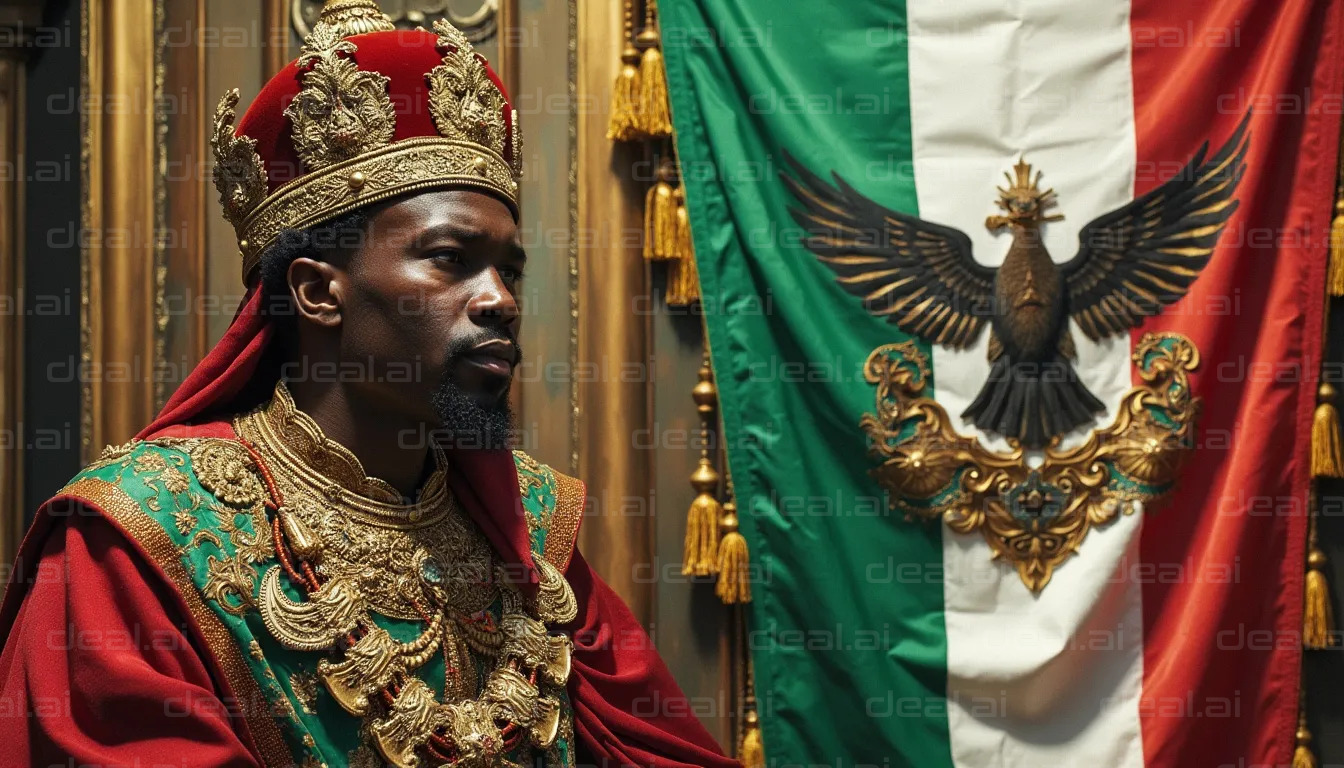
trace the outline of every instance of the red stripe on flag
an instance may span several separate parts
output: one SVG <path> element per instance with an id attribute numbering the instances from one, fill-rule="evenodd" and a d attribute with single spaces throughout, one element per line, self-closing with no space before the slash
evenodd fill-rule
<path id="1" fill-rule="evenodd" d="M 1341 74 L 1340 3 L 1334 0 L 1133 0 L 1131 19 L 1137 152 L 1136 196 L 1172 176 L 1206 138 L 1216 151 L 1249 108 L 1253 112 L 1247 170 L 1237 195 L 1241 203 L 1213 258 L 1186 298 L 1138 331 L 1171 330 L 1191 337 L 1203 357 L 1192 386 L 1204 405 L 1197 451 L 1172 499 L 1148 515 L 1140 538 L 1143 567 L 1129 576 L 1143 579 L 1144 673 L 1140 711 L 1146 764 L 1155 766 L 1289 764 L 1296 721 L 1310 428 L 1319 363 L 1327 243 L 1338 143 Z"/>

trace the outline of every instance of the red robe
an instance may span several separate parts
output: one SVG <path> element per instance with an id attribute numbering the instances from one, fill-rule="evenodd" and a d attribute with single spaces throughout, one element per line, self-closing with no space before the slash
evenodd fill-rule
<path id="1" fill-rule="evenodd" d="M 112 519 L 58 497 L 43 506 L 20 550 L 0 612 L 0 637 L 5 637 L 0 669 L 0 765 L 262 766 L 260 754 L 237 702 L 184 601 L 152 558 Z M 642 702 L 684 700 L 684 695 L 625 604 L 576 552 L 565 572 L 580 607 L 579 617 L 567 628 L 576 644 L 568 690 L 573 704 L 579 765 L 726 768 L 734 766 L 687 707 L 664 708 L 648 718 L 630 714 Z M 233 436 L 225 420 L 188 425 L 203 413 L 227 413 L 248 395 L 274 386 L 275 370 L 264 353 L 272 332 L 251 294 L 225 337 L 179 389 L 162 413 L 140 436 Z M 512 457 L 505 451 L 464 451 L 450 456 L 450 480 L 454 493 L 504 558 L 534 573 Z"/>

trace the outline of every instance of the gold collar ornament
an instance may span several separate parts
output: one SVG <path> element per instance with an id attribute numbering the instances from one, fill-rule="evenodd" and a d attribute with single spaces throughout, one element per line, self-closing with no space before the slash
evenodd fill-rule
<path id="1" fill-rule="evenodd" d="M 494 550 L 448 492 L 444 453 L 435 450 L 436 466 L 416 499 L 407 503 L 388 483 L 367 476 L 355 455 L 327 437 L 312 419 L 297 408 L 282 381 L 269 404 L 234 419 L 235 432 L 255 453 L 274 499 L 279 563 L 263 574 L 257 606 L 267 630 L 284 647 L 298 651 L 334 651 L 337 656 L 318 662 L 317 675 L 335 701 L 350 714 L 363 718 L 372 743 L 391 766 L 415 768 L 427 757 L 438 764 L 478 768 L 510 765 L 505 757 L 523 742 L 544 750 L 553 744 L 563 723 L 559 696 L 570 674 L 571 640 L 547 628 L 574 620 L 578 612 L 573 592 L 557 568 L 538 558 L 541 583 L 537 598 L 527 601 L 508 581 Z M 448 659 L 443 702 L 413 672 L 442 650 Z M 424 622 L 419 637 L 399 643 L 373 619 L 374 615 Z M 236 473 L 214 461 L 202 478 L 221 485 Z M 479 680 L 470 653 L 495 659 L 485 681 Z M 291 600 L 281 582 L 286 578 L 307 597 Z M 480 619 L 495 605 L 503 606 L 498 624 Z M 258 492 L 255 481 L 242 491 Z"/>

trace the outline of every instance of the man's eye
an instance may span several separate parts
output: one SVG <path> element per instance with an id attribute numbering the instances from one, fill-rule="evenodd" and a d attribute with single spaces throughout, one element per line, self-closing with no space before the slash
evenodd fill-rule
<path id="1" fill-rule="evenodd" d="M 499 269 L 499 273 L 502 279 L 510 283 L 515 283 L 520 282 L 525 275 L 521 269 L 510 267 L 504 267 Z"/>
<path id="2" fill-rule="evenodd" d="M 464 258 L 462 252 L 457 250 L 440 250 L 432 253 L 432 258 L 437 261 L 450 264 L 461 264 Z"/>

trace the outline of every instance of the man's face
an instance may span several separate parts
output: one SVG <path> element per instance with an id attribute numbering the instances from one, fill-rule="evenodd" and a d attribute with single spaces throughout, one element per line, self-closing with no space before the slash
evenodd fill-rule
<path id="1" fill-rule="evenodd" d="M 508 393 L 513 371 L 519 360 L 517 337 L 521 317 L 516 299 L 526 257 L 519 242 L 519 233 L 508 207 L 493 196 L 466 190 L 442 190 L 415 195 L 377 211 L 369 219 L 363 246 L 348 261 L 341 305 L 341 356 L 344 364 L 374 365 L 363 388 L 379 407 L 401 412 L 447 434 L 447 440 L 501 448 L 509 430 Z"/>

